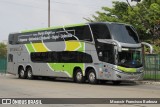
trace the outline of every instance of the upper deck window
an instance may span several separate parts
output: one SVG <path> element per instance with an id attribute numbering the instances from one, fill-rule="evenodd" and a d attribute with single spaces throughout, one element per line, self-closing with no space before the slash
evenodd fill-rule
<path id="1" fill-rule="evenodd" d="M 134 44 L 139 43 L 139 39 L 137 35 L 133 29 L 133 28 L 130 27 L 132 26 L 128 26 L 120 24 L 111 24 L 110 26 L 109 24 L 111 34 L 115 40 L 116 40 L 123 43 L 129 43 Z"/>
<path id="2" fill-rule="evenodd" d="M 95 39 L 111 39 L 111 38 L 108 28 L 106 24 L 91 24 L 90 27 L 91 25 L 92 32 Z"/>
<path id="3" fill-rule="evenodd" d="M 71 30 L 75 31 L 70 33 L 72 33 L 72 35 L 76 36 L 78 40 L 88 41 L 92 41 L 92 36 L 88 25 L 83 25 L 85 26 L 78 26 L 65 28 L 65 30 Z"/>

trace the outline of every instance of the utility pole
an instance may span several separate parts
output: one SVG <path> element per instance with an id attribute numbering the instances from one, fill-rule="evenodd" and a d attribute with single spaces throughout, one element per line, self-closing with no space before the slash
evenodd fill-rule
<path id="1" fill-rule="evenodd" d="M 50 0 L 48 0 L 48 27 L 50 27 Z"/>

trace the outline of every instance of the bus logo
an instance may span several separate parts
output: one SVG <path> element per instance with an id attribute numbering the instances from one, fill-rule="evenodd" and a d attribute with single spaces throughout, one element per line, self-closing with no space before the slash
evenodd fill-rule
<path id="1" fill-rule="evenodd" d="M 11 104 L 11 99 L 2 99 L 2 104 Z"/>

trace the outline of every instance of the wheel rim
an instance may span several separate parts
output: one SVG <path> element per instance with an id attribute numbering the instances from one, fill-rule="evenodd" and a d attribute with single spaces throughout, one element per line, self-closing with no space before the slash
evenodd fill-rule
<path id="1" fill-rule="evenodd" d="M 95 75 L 92 71 L 89 75 L 89 79 L 91 82 L 95 81 L 96 76 Z"/>
<path id="2" fill-rule="evenodd" d="M 28 70 L 28 78 L 31 78 L 32 77 L 32 73 L 31 70 Z"/>
<path id="3" fill-rule="evenodd" d="M 24 70 L 22 68 L 20 71 L 20 77 L 23 77 L 24 75 Z"/>
<path id="4" fill-rule="evenodd" d="M 76 77 L 79 82 L 82 78 L 82 73 L 80 72 L 78 72 L 76 76 Z"/>

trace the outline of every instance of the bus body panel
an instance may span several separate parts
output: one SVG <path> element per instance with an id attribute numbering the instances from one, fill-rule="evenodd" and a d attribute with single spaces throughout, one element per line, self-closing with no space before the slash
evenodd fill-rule
<path id="1" fill-rule="evenodd" d="M 94 40 L 90 41 L 72 40 L 57 41 L 51 42 L 40 41 L 42 42 L 34 42 L 19 44 L 8 44 L 8 57 L 10 54 L 10 58 L 7 58 L 12 60 L 8 62 L 8 67 L 7 65 L 8 72 L 14 74 L 18 74 L 18 67 L 21 66 L 26 70 L 27 66 L 30 66 L 32 69 L 33 75 L 38 76 L 47 76 L 60 77 L 64 77 L 73 78 L 73 76 L 74 68 L 78 67 L 82 69 L 83 75 L 86 76 L 86 69 L 90 67 L 94 69 L 96 74 L 97 79 L 102 80 L 141 80 L 143 77 L 143 72 L 139 73 L 124 73 L 123 71 L 117 70 L 117 65 L 105 62 L 99 60 L 99 54 L 97 51 L 98 47 L 96 47 L 95 38 L 91 38 Z M 67 52 L 65 51 L 70 52 L 74 51 L 78 52 L 85 53 L 91 56 L 92 58 L 92 63 L 79 63 L 53 62 L 33 62 L 31 59 L 31 54 L 34 53 L 43 52 L 41 53 L 50 52 Z M 136 48 L 140 47 L 141 49 L 141 44 L 134 44 L 134 45 L 126 43 L 121 43 L 123 47 L 129 47 Z M 114 44 L 113 49 L 113 51 L 117 48 Z M 108 49 L 111 47 L 105 47 L 104 48 Z M 33 32 L 28 32 L 31 33 Z"/>

